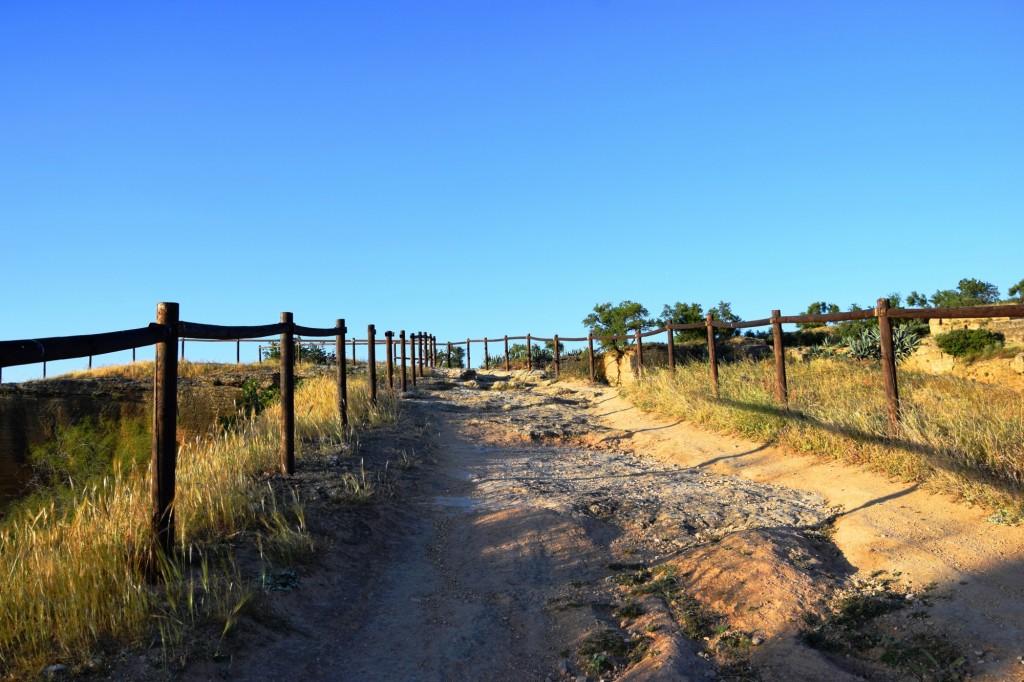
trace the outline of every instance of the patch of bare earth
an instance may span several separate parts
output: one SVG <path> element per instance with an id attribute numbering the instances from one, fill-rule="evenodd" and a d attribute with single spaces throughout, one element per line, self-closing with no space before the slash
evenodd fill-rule
<path id="1" fill-rule="evenodd" d="M 810 680 L 1019 679 L 1021 591 L 1019 530 L 985 524 L 976 513 L 863 472 L 659 421 L 620 400 L 613 389 L 550 381 L 539 374 L 461 376 L 455 372 L 423 382 L 403 398 L 401 424 L 363 439 L 359 454 L 378 489 L 367 503 L 354 506 L 337 487 L 359 465 L 353 458 L 330 455 L 304 462 L 291 484 L 306 501 L 315 551 L 290 563 L 295 579 L 283 590 L 267 589 L 213 656 L 198 655 L 168 676 L 185 679 L 494 680 Z M 155 668 L 138 665 L 139 678 Z"/>

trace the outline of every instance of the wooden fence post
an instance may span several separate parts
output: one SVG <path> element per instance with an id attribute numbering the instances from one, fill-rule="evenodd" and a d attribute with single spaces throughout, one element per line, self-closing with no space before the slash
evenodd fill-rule
<path id="1" fill-rule="evenodd" d="M 714 335 L 713 318 L 712 314 L 708 313 L 706 317 L 706 323 L 707 331 L 709 360 L 713 393 L 716 399 L 719 395 L 718 366 Z"/>
<path id="2" fill-rule="evenodd" d="M 889 433 L 890 437 L 895 437 L 899 434 L 900 426 L 900 409 L 895 360 L 892 322 L 888 312 L 890 308 L 889 300 L 885 297 L 877 300 L 876 313 L 878 320 L 881 351 L 881 358 L 887 402 Z"/>
<path id="3" fill-rule="evenodd" d="M 589 332 L 587 337 L 588 341 L 588 348 L 589 370 L 591 383 L 595 383 L 595 361 L 593 343 L 593 334 Z"/>
<path id="4" fill-rule="evenodd" d="M 88 359 L 88 369 L 92 370 L 93 362 L 93 356 L 89 354 Z"/>
<path id="5" fill-rule="evenodd" d="M 367 330 L 367 339 L 369 383 L 371 405 L 376 405 L 377 401 L 377 388 L 376 363 L 375 359 L 376 355 L 375 326 L 370 323 Z"/>
<path id="6" fill-rule="evenodd" d="M 288 327 L 281 333 L 280 342 L 281 439 L 281 468 L 282 474 L 291 476 L 294 472 L 294 369 L 293 316 L 291 312 L 282 312 L 280 321 Z"/>
<path id="7" fill-rule="evenodd" d="M 485 370 L 489 370 L 489 362 L 490 358 L 489 355 L 488 340 L 485 336 L 483 340 L 484 348 Z"/>
<path id="8" fill-rule="evenodd" d="M 339 408 L 339 413 L 342 425 L 346 426 L 348 423 L 347 406 L 347 371 L 345 357 L 345 335 L 347 331 L 344 319 L 336 319 L 336 326 L 337 332 L 336 336 L 335 349 L 338 362 L 337 376 Z"/>
<path id="9" fill-rule="evenodd" d="M 136 348 L 132 347 L 132 364 L 136 364 Z"/>
<path id="10" fill-rule="evenodd" d="M 452 345 L 450 341 L 447 344 L 447 368 L 450 369 L 452 365 Z"/>
<path id="11" fill-rule="evenodd" d="M 408 386 L 407 371 L 407 360 L 406 337 L 405 330 L 400 330 L 399 338 L 401 350 L 400 354 L 401 366 L 401 389 L 403 393 L 407 391 Z"/>
<path id="12" fill-rule="evenodd" d="M 505 362 L 505 371 L 510 373 L 509 343 L 508 345 L 508 335 L 504 335 L 504 340 Z"/>
<path id="13" fill-rule="evenodd" d="M 354 369 L 356 364 L 356 339 L 354 336 L 351 341 L 351 345 L 352 353 L 351 361 Z"/>
<path id="14" fill-rule="evenodd" d="M 385 331 L 386 371 L 389 391 L 393 390 L 394 386 L 393 344 L 394 332 L 390 330 Z"/>
<path id="15" fill-rule="evenodd" d="M 788 404 L 788 389 L 786 373 L 783 339 L 783 334 L 780 320 L 781 314 L 780 310 L 772 310 L 771 317 L 773 332 L 773 341 L 776 373 L 775 392 L 776 401 L 781 407 L 786 408 Z"/>
<path id="16" fill-rule="evenodd" d="M 527 371 L 532 371 L 532 355 L 531 336 L 529 333 L 526 335 L 527 349 Z"/>
<path id="17" fill-rule="evenodd" d="M 555 375 L 557 378 L 560 374 L 560 363 L 559 342 L 559 338 L 557 334 L 553 335 L 554 351 L 554 359 Z"/>
<path id="18" fill-rule="evenodd" d="M 180 360 L 185 360 L 185 339 L 183 336 L 180 340 L 181 347 L 180 352 Z"/>
<path id="19" fill-rule="evenodd" d="M 432 367 L 436 367 L 438 363 L 437 360 L 437 356 L 438 352 L 437 347 L 437 339 L 435 335 L 431 335 L 432 364 L 431 365 Z"/>
<path id="20" fill-rule="evenodd" d="M 472 369 L 471 360 L 471 352 L 470 350 L 471 342 L 469 338 L 467 338 L 466 343 L 466 369 Z"/>
<path id="21" fill-rule="evenodd" d="M 674 335 L 673 331 L 669 325 L 667 325 L 667 343 L 668 365 L 670 373 L 673 377 L 675 374 L 675 360 Z"/>
<path id="22" fill-rule="evenodd" d="M 425 333 L 421 331 L 417 336 L 419 347 L 419 373 L 420 377 L 425 377 L 426 355 L 426 344 Z"/>
<path id="23" fill-rule="evenodd" d="M 635 333 L 636 355 L 636 375 L 638 379 L 642 373 L 643 367 L 643 347 L 640 329 L 637 329 Z"/>
<path id="24" fill-rule="evenodd" d="M 409 343 L 411 371 L 412 384 L 415 388 L 417 384 L 417 374 L 418 370 L 417 365 L 417 344 L 420 340 L 419 336 L 414 332 L 410 334 Z"/>
<path id="25" fill-rule="evenodd" d="M 240 361 L 240 356 L 241 340 L 239 339 L 240 340 L 236 340 L 236 365 L 241 364 Z"/>
<path id="26" fill-rule="evenodd" d="M 170 555 L 174 544 L 175 532 L 173 501 L 175 497 L 177 443 L 176 439 L 178 350 L 178 336 L 179 307 L 177 303 L 162 302 L 157 304 L 156 323 L 167 327 L 169 332 L 167 339 L 155 345 L 154 408 L 153 437 L 152 443 L 151 518 L 155 551 Z M 150 571 L 155 571 L 157 563 L 151 560 Z"/>
<path id="27" fill-rule="evenodd" d="M 301 338 L 295 338 L 295 355 L 294 360 L 296 365 L 301 364 L 301 351 L 302 347 Z"/>

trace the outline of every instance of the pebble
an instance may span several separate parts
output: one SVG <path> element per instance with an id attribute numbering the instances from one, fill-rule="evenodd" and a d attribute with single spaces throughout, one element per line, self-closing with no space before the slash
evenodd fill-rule
<path id="1" fill-rule="evenodd" d="M 759 646 L 764 643 L 764 639 L 762 637 L 756 636 L 751 639 L 751 641 L 752 645 L 757 646 Z"/>
<path id="2" fill-rule="evenodd" d="M 64 664 L 54 664 L 49 666 L 44 670 L 43 674 L 48 677 L 52 677 L 63 674 L 69 671 L 69 667 Z"/>

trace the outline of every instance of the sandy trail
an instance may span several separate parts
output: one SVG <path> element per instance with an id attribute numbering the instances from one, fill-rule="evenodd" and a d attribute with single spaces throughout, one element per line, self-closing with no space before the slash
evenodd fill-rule
<path id="1" fill-rule="evenodd" d="M 920 632 L 949 634 L 971 659 L 961 669 L 979 680 L 1021 680 L 1022 531 L 985 522 L 983 513 L 861 470 L 707 432 L 641 413 L 610 389 L 548 380 L 535 375 L 494 375 L 462 381 L 453 373 L 425 383 L 405 397 L 401 425 L 366 439 L 361 448 L 366 464 L 395 496 L 355 508 L 335 503 L 330 486 L 355 463 L 339 457 L 303 462 L 293 484 L 306 499 L 319 554 L 298 566 L 298 589 L 267 594 L 215 660 L 193 661 L 179 677 L 186 679 L 489 680 L 919 680 L 911 670 L 880 665 L 881 649 L 852 657 L 810 649 L 799 634 L 803 615 L 824 614 L 831 596 L 877 570 L 900 571 L 908 592 L 923 592 L 926 583 L 938 582 L 935 601 L 900 593 L 914 607 L 879 619 L 892 641 Z M 418 463 L 396 475 L 397 454 L 415 450 Z M 842 506 L 832 541 L 818 535 L 835 513 Z"/>
<path id="2" fill-rule="evenodd" d="M 1011 680 L 1024 679 L 1024 577 L 1024 529 L 987 522 L 988 511 L 968 508 L 944 496 L 921 490 L 917 484 L 894 481 L 870 471 L 670 421 L 643 412 L 610 389 L 599 392 L 587 410 L 612 432 L 595 437 L 606 446 L 635 450 L 661 461 L 705 468 L 722 474 L 817 493 L 843 510 L 837 520 L 835 541 L 848 561 L 863 575 L 877 570 L 900 571 L 918 587 L 937 582 L 941 597 L 930 613 L 939 628 L 964 644 L 972 659 L 974 679 Z"/>

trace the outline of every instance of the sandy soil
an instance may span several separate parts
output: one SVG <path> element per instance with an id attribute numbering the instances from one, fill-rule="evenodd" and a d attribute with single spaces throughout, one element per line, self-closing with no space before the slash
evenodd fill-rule
<path id="1" fill-rule="evenodd" d="M 614 431 L 598 438 L 600 444 L 637 451 L 660 461 L 700 467 L 722 474 L 817 493 L 842 510 L 836 522 L 835 543 L 859 575 L 879 570 L 899 571 L 917 587 L 937 583 L 939 598 L 929 614 L 936 628 L 957 640 L 969 655 L 974 679 L 1009 680 L 1024 679 L 1024 580 L 1024 529 L 987 522 L 988 511 L 968 508 L 943 496 L 920 490 L 916 484 L 896 481 L 858 468 L 695 428 L 685 423 L 673 423 L 642 412 L 608 388 L 595 395 L 597 401 L 588 408 L 597 420 Z"/>
<path id="2" fill-rule="evenodd" d="M 288 589 L 267 591 L 213 656 L 194 653 L 183 669 L 169 670 L 143 655 L 119 672 L 117 679 L 147 679 L 157 674 L 178 679 L 499 680 L 805 680 L 1024 679 L 1022 632 L 1024 530 L 986 523 L 983 513 L 865 471 L 711 433 L 644 415 L 610 389 L 548 380 L 535 374 L 497 375 L 460 379 L 454 372 L 405 395 L 402 423 L 362 439 L 358 456 L 379 490 L 372 502 L 355 507 L 334 492 L 339 478 L 360 464 L 338 455 L 303 462 L 292 484 L 306 501 L 317 552 L 284 572 Z M 800 631 L 825 620 L 843 595 L 884 599 L 889 612 L 868 617 L 855 633 L 870 632 L 878 639 L 872 647 L 826 651 L 809 646 Z M 887 652 L 921 641 L 946 643 L 965 659 L 934 673 L 882 661 Z"/>

